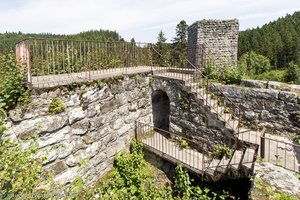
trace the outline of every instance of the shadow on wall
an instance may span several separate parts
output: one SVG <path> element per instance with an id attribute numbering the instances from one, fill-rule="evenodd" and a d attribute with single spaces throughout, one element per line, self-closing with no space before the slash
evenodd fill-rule
<path id="1" fill-rule="evenodd" d="M 170 112 L 170 100 L 166 93 L 167 92 L 165 92 L 161 90 L 157 90 L 152 93 L 152 111 L 153 117 L 154 127 L 168 131 L 169 131 L 169 127 L 170 119 L 169 120 Z"/>

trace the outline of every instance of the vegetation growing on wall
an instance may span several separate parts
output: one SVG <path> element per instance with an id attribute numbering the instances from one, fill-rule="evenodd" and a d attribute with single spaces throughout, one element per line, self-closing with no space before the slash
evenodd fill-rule
<path id="1" fill-rule="evenodd" d="M 51 183 L 49 174 L 45 173 L 42 168 L 42 162 L 46 159 L 43 157 L 39 159 L 34 159 L 34 157 L 37 153 L 38 147 L 35 141 L 35 135 L 31 135 L 31 136 L 27 138 L 30 147 L 25 147 L 16 141 L 8 138 L 10 137 L 5 132 L 5 128 L 2 123 L 2 119 L 0 119 L 0 186 L 0 199 L 35 199 L 34 195 L 38 196 L 43 194 L 47 190 L 43 189 L 47 184 L 50 188 Z M 1 137 L 2 134 L 6 134 L 5 135 Z"/>
<path id="2" fill-rule="evenodd" d="M 17 104 L 19 102 L 27 102 L 29 101 L 28 96 L 28 92 L 26 88 L 25 87 L 25 80 L 23 74 L 24 74 L 22 65 L 16 61 L 16 60 L 15 56 L 13 52 L 11 52 L 7 54 L 0 54 L 0 104 L 0 108 L 7 110 L 11 108 Z"/>

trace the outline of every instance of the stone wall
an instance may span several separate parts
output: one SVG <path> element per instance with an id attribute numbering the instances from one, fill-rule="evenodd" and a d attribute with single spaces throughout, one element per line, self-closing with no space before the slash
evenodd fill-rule
<path id="1" fill-rule="evenodd" d="M 53 89 L 47 92 L 32 95 L 33 102 L 29 104 L 26 108 L 12 110 L 9 114 L 11 121 L 7 125 L 10 127 L 8 131 L 13 134 L 10 136 L 16 138 L 21 142 L 26 143 L 23 138 L 35 132 L 39 136 L 37 140 L 40 150 L 38 156 L 44 155 L 48 152 L 47 160 L 44 163 L 45 169 L 54 172 L 55 175 L 54 180 L 58 183 L 65 184 L 70 182 L 80 175 L 87 184 L 94 183 L 99 177 L 112 168 L 114 155 L 123 149 L 128 149 L 128 145 L 134 136 L 135 126 L 135 120 L 150 122 L 152 117 L 151 100 L 151 96 L 149 90 L 149 82 L 150 78 L 147 76 L 137 76 L 130 78 L 123 79 L 118 80 L 114 79 L 112 83 L 99 82 L 95 85 L 88 86 L 84 85 L 71 89 L 63 88 Z M 56 114 L 50 114 L 48 104 L 56 97 L 63 100 L 65 109 L 62 113 Z"/>
<path id="2" fill-rule="evenodd" d="M 297 93 L 293 92 L 277 90 L 274 89 L 256 88 L 229 85 L 215 84 L 218 89 L 223 91 L 230 101 L 237 105 L 240 105 L 240 107 L 243 111 L 243 120 L 252 126 L 265 127 L 267 128 L 267 132 L 283 135 L 289 136 L 293 136 L 300 133 L 300 97 Z M 233 109 L 232 104 L 228 101 L 225 103 Z M 211 87 L 215 94 L 220 94 L 219 92 Z M 284 87 L 289 87 L 286 83 Z"/>
<path id="3" fill-rule="evenodd" d="M 197 67 L 203 67 L 203 65 L 209 61 L 211 61 L 215 67 L 220 67 L 226 65 L 233 67 L 236 65 L 237 59 L 238 33 L 239 28 L 239 24 L 237 18 L 232 20 L 204 20 L 198 21 L 191 25 L 188 29 L 188 59 Z"/>
<path id="4" fill-rule="evenodd" d="M 194 139 L 199 142 L 196 144 L 196 148 L 200 146 L 199 150 L 203 148 L 199 145 L 205 142 L 205 144 L 203 147 L 205 151 L 212 151 L 215 144 L 223 144 L 232 145 L 233 139 L 232 131 L 226 128 L 224 123 L 218 120 L 216 115 L 210 112 L 208 108 L 204 105 L 203 101 L 196 97 L 195 93 L 189 92 L 189 89 L 185 87 L 182 81 L 166 78 L 156 77 L 151 85 L 152 92 L 159 90 L 164 91 L 168 96 L 170 100 L 170 131 L 181 135 L 189 139 Z"/>

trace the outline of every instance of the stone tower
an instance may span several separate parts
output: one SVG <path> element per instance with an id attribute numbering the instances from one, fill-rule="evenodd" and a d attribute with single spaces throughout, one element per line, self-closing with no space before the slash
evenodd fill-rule
<path id="1" fill-rule="evenodd" d="M 217 68 L 227 65 L 231 67 L 235 67 L 237 60 L 238 32 L 239 28 L 239 24 L 237 18 L 232 20 L 204 20 L 198 21 L 191 25 L 188 29 L 188 58 L 190 62 L 194 65 L 199 68 L 203 68 L 208 62 L 212 64 Z"/>

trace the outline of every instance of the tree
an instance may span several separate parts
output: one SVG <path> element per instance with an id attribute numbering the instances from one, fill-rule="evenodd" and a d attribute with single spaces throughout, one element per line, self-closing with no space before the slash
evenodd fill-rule
<path id="1" fill-rule="evenodd" d="M 178 23 L 176 27 L 176 36 L 173 40 L 173 50 L 172 52 L 173 62 L 181 67 L 184 67 L 186 62 L 187 52 L 187 30 L 188 26 L 184 19 Z"/>
<path id="2" fill-rule="evenodd" d="M 239 69 L 242 75 L 250 74 L 253 75 L 257 75 L 265 72 L 270 70 L 270 62 L 268 58 L 253 51 L 251 51 L 242 55 L 239 61 Z"/>
<path id="3" fill-rule="evenodd" d="M 170 63 L 169 59 L 170 57 L 169 49 L 170 49 L 168 44 L 166 44 L 166 40 L 167 40 L 164 35 L 164 34 L 161 29 L 158 35 L 156 44 L 154 45 L 153 52 L 153 61 L 155 65 L 162 66 L 168 66 Z"/>
<path id="4" fill-rule="evenodd" d="M 176 29 L 176 36 L 173 40 L 173 43 L 176 44 L 182 44 L 186 45 L 187 43 L 187 30 L 188 26 L 185 20 L 183 20 L 178 23 L 180 24 L 177 24 Z"/>
<path id="5" fill-rule="evenodd" d="M 294 64 L 293 60 L 292 62 L 289 63 L 286 71 L 284 77 L 285 81 L 288 82 L 298 84 L 300 84 L 300 67 L 298 65 Z"/>

